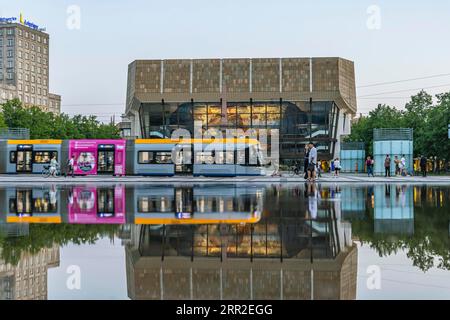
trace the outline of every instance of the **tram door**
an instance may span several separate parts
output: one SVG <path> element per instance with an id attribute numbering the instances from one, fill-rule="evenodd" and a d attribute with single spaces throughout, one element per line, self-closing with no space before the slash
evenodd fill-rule
<path id="1" fill-rule="evenodd" d="M 31 173 L 32 171 L 32 146 L 28 145 L 20 145 L 17 147 L 16 158 L 16 169 L 17 173 Z"/>
<path id="2" fill-rule="evenodd" d="M 182 146 L 177 146 L 175 152 L 175 159 L 173 159 L 173 161 L 175 165 L 175 174 L 178 175 L 189 175 L 193 173 L 193 158 L 192 145 L 184 145 Z"/>
<path id="3" fill-rule="evenodd" d="M 115 158 L 114 160 L 115 149 L 114 145 L 99 145 L 98 150 L 98 159 L 97 168 L 98 168 L 97 172 L 100 174 L 114 174 L 114 170 Z"/>
<path id="4" fill-rule="evenodd" d="M 114 188 L 99 188 L 101 189 L 97 189 L 97 216 L 100 217 L 112 217 L 115 215 L 114 200 Z"/>

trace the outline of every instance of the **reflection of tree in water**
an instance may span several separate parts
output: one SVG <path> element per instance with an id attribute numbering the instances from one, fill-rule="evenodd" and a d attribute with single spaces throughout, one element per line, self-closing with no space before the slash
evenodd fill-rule
<path id="1" fill-rule="evenodd" d="M 414 233 L 409 235 L 403 234 L 378 234 L 374 233 L 374 226 L 373 209 L 366 209 L 365 214 L 365 219 L 356 219 L 351 221 L 352 225 L 353 235 L 360 239 L 363 244 L 366 243 L 378 253 L 380 257 L 392 255 L 402 251 L 406 252 L 407 257 L 412 261 L 413 265 L 425 272 L 434 267 L 446 270 L 450 270 L 450 241 L 449 232 L 450 210 L 449 206 L 450 200 L 450 188 L 422 187 L 415 187 L 414 220 Z"/>
<path id="2" fill-rule="evenodd" d="M 50 224 L 46 225 L 42 224 L 30 224 L 29 229 L 29 234 L 25 236 L 13 237 L 0 237 L 0 248 L 1 258 L 7 263 L 15 265 L 19 262 L 22 253 L 27 253 L 34 254 L 45 248 L 50 248 L 54 245 L 64 246 L 70 243 L 79 244 L 93 244 L 103 237 L 108 237 L 112 239 L 118 230 L 119 226 L 115 225 L 81 225 L 59 224 L 60 225 Z"/>

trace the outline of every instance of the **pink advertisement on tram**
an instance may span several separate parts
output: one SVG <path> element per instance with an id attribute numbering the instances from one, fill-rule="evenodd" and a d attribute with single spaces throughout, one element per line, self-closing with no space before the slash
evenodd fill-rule
<path id="1" fill-rule="evenodd" d="M 125 188 L 122 186 L 102 187 L 92 186 L 77 186 L 72 189 L 69 196 L 68 207 L 69 223 L 78 224 L 125 224 Z"/>
<path id="2" fill-rule="evenodd" d="M 77 175 L 92 175 L 103 174 L 118 175 L 120 176 L 125 175 L 125 148 L 126 144 L 125 140 L 103 139 L 95 139 L 89 140 L 69 140 L 69 158 L 74 157 L 74 173 Z"/>

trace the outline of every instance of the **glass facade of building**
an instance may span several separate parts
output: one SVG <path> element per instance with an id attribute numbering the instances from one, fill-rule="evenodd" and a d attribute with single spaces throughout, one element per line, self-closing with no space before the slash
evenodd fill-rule
<path id="1" fill-rule="evenodd" d="M 245 131 L 249 129 L 278 129 L 280 140 L 280 156 L 283 163 L 298 159 L 304 156 L 304 147 L 309 141 L 313 141 L 318 149 L 320 157 L 325 160 L 330 159 L 334 151 L 339 113 L 337 105 L 332 101 L 302 101 L 290 102 L 281 100 L 266 102 L 255 101 L 243 102 L 227 102 L 226 116 L 222 110 L 222 102 L 203 103 L 199 102 L 173 103 L 141 103 L 139 110 L 141 131 L 144 138 L 169 137 L 174 130 L 181 128 L 189 130 L 194 135 L 194 121 L 201 121 L 203 130 L 217 129 L 223 132 L 227 129 L 241 129 Z"/>

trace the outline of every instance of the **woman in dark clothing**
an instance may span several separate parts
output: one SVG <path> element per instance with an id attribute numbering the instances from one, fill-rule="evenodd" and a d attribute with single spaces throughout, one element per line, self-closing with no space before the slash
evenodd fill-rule
<path id="1" fill-rule="evenodd" d="M 304 170 L 305 176 L 304 174 L 304 179 L 306 179 L 308 178 L 308 174 L 309 158 L 309 148 L 307 144 L 305 147 L 305 151 L 304 166 Z"/>

